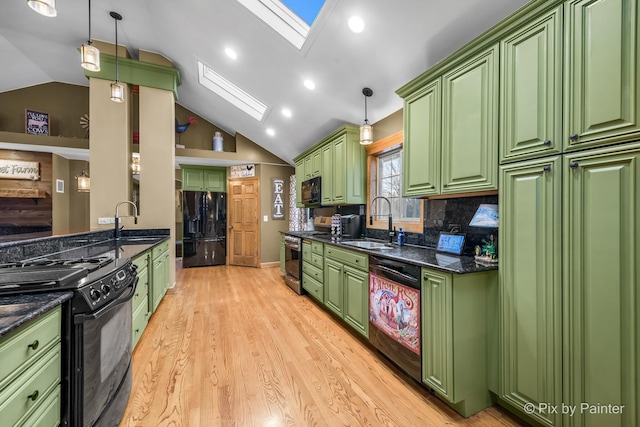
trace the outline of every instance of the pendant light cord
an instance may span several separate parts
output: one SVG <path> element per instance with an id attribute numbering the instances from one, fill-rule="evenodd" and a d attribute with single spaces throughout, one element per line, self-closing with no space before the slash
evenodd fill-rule
<path id="1" fill-rule="evenodd" d="M 89 19 L 88 26 L 89 32 L 88 30 L 89 35 L 88 40 L 88 45 L 90 45 L 92 44 L 91 39 L 91 0 L 89 0 Z"/>
<path id="2" fill-rule="evenodd" d="M 118 27 L 117 25 L 118 21 L 119 20 L 115 19 L 115 41 L 116 65 L 116 82 L 118 82 L 118 55 Z"/>
<path id="3" fill-rule="evenodd" d="M 368 124 L 367 113 L 367 96 L 365 95 L 365 124 Z"/>

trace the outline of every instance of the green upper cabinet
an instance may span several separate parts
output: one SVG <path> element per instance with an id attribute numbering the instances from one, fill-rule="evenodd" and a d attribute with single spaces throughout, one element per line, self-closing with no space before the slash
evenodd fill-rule
<path id="1" fill-rule="evenodd" d="M 182 171 L 182 191 L 201 191 L 222 192 L 226 192 L 226 169 L 222 167 L 205 167 L 181 165 Z"/>
<path id="2" fill-rule="evenodd" d="M 498 97 L 499 45 L 495 44 L 464 62 L 442 76 L 443 95 L 442 120 L 442 157 L 441 162 L 442 194 L 452 194 L 497 189 L 498 173 Z"/>
<path id="3" fill-rule="evenodd" d="M 567 45 L 565 68 L 565 114 L 564 145 L 566 151 L 636 139 L 640 136 L 640 66 L 638 56 L 640 33 L 638 29 L 638 0 L 575 0 L 566 2 L 565 12 Z"/>
<path id="4" fill-rule="evenodd" d="M 513 33 L 502 40 L 501 49 L 500 154 L 500 161 L 505 162 L 538 156 L 560 153 L 562 149 L 562 52 L 563 34 L 562 5 L 529 22 L 525 27 L 517 27 Z"/>
<path id="5" fill-rule="evenodd" d="M 440 193 L 441 107 L 441 80 L 437 79 L 408 97 L 404 101 L 404 124 L 403 163 L 404 167 L 403 176 L 403 197 L 435 195 Z"/>
<path id="6" fill-rule="evenodd" d="M 321 202 L 323 206 L 334 205 L 359 204 L 366 203 L 366 151 L 359 143 L 359 131 L 357 127 L 348 125 L 340 128 L 314 146 L 311 151 L 303 154 L 295 159 L 296 165 L 296 178 L 301 174 L 308 179 L 315 176 L 321 176 Z M 308 176 L 307 171 L 313 171 Z"/>
<path id="7" fill-rule="evenodd" d="M 304 158 L 303 158 L 296 161 L 295 164 L 296 188 L 296 208 L 302 208 L 305 206 L 302 202 L 302 196 L 301 187 L 302 183 L 305 179 L 305 169 Z"/>
<path id="8" fill-rule="evenodd" d="M 563 370 L 564 394 L 562 402 L 579 407 L 581 403 L 608 405 L 625 405 L 621 413 L 593 414 L 584 410 L 564 419 L 568 426 L 640 426 L 640 417 L 638 376 L 640 369 L 640 239 L 640 143 L 636 143 L 566 155 L 564 161 L 564 255 L 563 259 L 564 307 L 564 333 Z"/>
<path id="9" fill-rule="evenodd" d="M 504 165 L 501 169 L 499 204 L 500 231 L 499 235 L 500 261 L 499 275 L 500 279 L 501 341 L 499 397 L 503 401 L 544 425 L 556 426 L 561 424 L 561 415 L 546 411 L 526 412 L 527 404 L 533 403 L 537 409 L 546 404 L 561 406 L 562 400 L 562 274 L 561 270 L 562 226 L 562 169 L 560 155 L 535 160 Z"/>

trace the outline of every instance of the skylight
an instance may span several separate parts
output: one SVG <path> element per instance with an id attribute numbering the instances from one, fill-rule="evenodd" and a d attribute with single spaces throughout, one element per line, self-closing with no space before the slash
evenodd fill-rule
<path id="1" fill-rule="evenodd" d="M 297 48 L 301 49 L 308 35 L 311 26 L 320 12 L 325 0 L 283 0 L 282 2 L 277 0 L 237 0 L 264 22 L 280 34 Z"/>
<path id="2" fill-rule="evenodd" d="M 198 62 L 198 71 L 199 83 L 257 120 L 261 121 L 268 107 L 250 94 L 217 73 L 211 68 L 199 61 Z"/>

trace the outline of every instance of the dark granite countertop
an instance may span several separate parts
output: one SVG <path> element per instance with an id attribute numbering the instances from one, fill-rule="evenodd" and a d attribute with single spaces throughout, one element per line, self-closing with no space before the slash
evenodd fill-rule
<path id="1" fill-rule="evenodd" d="M 63 303 L 72 297 L 72 292 L 57 292 L 55 293 L 46 293 L 26 294 L 3 296 L 0 297 L 0 338 L 4 336 L 31 320 Z"/>
<path id="2" fill-rule="evenodd" d="M 342 242 L 332 240 L 331 234 L 325 233 L 298 231 L 280 232 L 310 240 L 315 240 L 323 243 L 335 245 L 347 249 L 362 252 L 383 258 L 392 259 L 424 267 L 430 268 L 450 273 L 463 274 L 494 270 L 498 270 L 498 265 L 488 265 L 477 263 L 473 256 L 458 256 L 436 252 L 435 249 L 423 246 L 407 245 L 399 246 L 393 243 L 391 249 L 380 250 L 359 248 L 343 244 Z M 373 239 L 359 239 L 361 240 L 382 241 Z"/>

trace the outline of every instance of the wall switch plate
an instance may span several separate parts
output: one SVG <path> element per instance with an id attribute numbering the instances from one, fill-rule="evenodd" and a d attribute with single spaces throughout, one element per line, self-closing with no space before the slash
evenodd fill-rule
<path id="1" fill-rule="evenodd" d="M 112 218 L 106 217 L 99 217 L 98 220 L 98 224 L 102 225 L 106 224 L 110 224 Z"/>
<path id="2" fill-rule="evenodd" d="M 263 221 L 266 222 L 268 222 L 268 215 L 264 215 L 263 217 Z"/>

